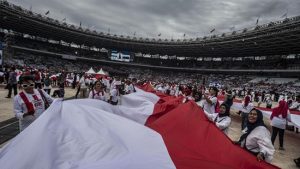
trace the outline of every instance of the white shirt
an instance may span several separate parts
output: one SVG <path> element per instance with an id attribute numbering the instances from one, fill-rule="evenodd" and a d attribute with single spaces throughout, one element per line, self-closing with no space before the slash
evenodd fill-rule
<path id="1" fill-rule="evenodd" d="M 213 122 L 215 122 L 215 124 L 221 131 L 227 135 L 228 135 L 229 125 L 230 127 L 231 122 L 231 118 L 228 116 L 221 117 L 217 116 L 219 115 L 219 113 L 215 113 L 211 114 L 205 113 L 209 120 Z"/>
<path id="2" fill-rule="evenodd" d="M 279 117 L 274 116 L 271 121 L 270 123 L 272 127 L 273 126 L 277 128 L 284 129 L 286 129 L 287 120 L 291 121 L 289 120 L 291 120 L 291 116 L 289 111 L 288 110 L 287 118 L 283 118 L 282 115 L 277 116 Z"/>
<path id="3" fill-rule="evenodd" d="M 117 89 L 114 88 L 114 90 L 113 88 L 110 92 L 110 96 L 112 97 L 111 101 L 116 102 L 118 101 L 119 91 L 118 93 Z"/>
<path id="4" fill-rule="evenodd" d="M 35 113 L 32 117 L 32 115 L 27 116 L 23 118 L 24 113 L 27 113 L 28 111 L 25 103 L 19 94 L 14 97 L 14 111 L 16 118 L 20 119 L 19 120 L 19 123 L 20 131 L 22 131 L 27 127 L 36 119 L 45 111 L 45 105 L 41 95 L 40 94 L 38 90 L 34 89 L 34 94 L 29 94 L 24 91 L 24 93 L 27 98 L 29 102 L 32 102 L 34 107 Z M 50 104 L 54 101 L 53 100 L 45 91 L 41 90 L 43 93 L 49 104 Z M 39 100 L 35 100 L 33 96 L 36 95 L 38 99 Z"/>
<path id="5" fill-rule="evenodd" d="M 89 81 L 86 77 L 86 79 L 83 77 L 82 77 L 79 82 L 81 90 L 82 89 L 83 89 L 87 88 L 86 84 L 89 84 Z"/>
<path id="6" fill-rule="evenodd" d="M 271 141 L 271 138 L 270 133 L 266 127 L 263 126 L 259 126 L 254 129 L 253 129 L 251 133 L 247 136 L 246 141 L 242 141 L 242 147 L 245 145 L 247 149 L 253 152 L 259 152 L 263 153 L 265 157 L 265 161 L 270 163 L 273 158 L 273 155 L 275 151 L 274 147 Z M 246 142 L 246 146 L 245 144 Z"/>
<path id="7" fill-rule="evenodd" d="M 125 88 L 126 93 L 131 94 L 129 93 L 134 93 L 134 88 L 133 84 L 129 84 L 131 85 L 126 85 L 126 90 Z"/>
<path id="8" fill-rule="evenodd" d="M 272 105 L 272 101 L 270 97 L 267 97 L 266 100 L 266 104 L 268 105 Z"/>
<path id="9" fill-rule="evenodd" d="M 171 89 L 170 87 L 170 95 L 173 96 L 174 96 L 176 92 L 173 86 Z"/>
<path id="10" fill-rule="evenodd" d="M 165 93 L 165 88 L 162 86 L 161 86 L 157 88 L 157 91 L 164 93 Z"/>
<path id="11" fill-rule="evenodd" d="M 249 113 L 254 107 L 253 103 L 249 102 L 251 103 L 247 103 L 249 104 L 245 107 L 243 105 L 241 111 L 245 113 Z M 244 105 L 244 102 L 241 104 Z"/>
<path id="12" fill-rule="evenodd" d="M 290 108 L 288 109 L 296 109 L 300 111 L 300 103 L 298 102 L 293 102 Z"/>
<path id="13" fill-rule="evenodd" d="M 215 108 L 217 101 L 217 97 L 213 96 L 209 96 L 208 98 L 212 101 L 212 104 L 209 103 L 205 100 L 204 99 L 203 105 L 203 109 L 206 113 L 213 114 L 215 113 Z"/>
<path id="14" fill-rule="evenodd" d="M 103 90 L 103 95 L 102 92 L 99 92 L 99 95 L 98 93 L 95 89 L 93 93 L 93 91 L 90 91 L 89 96 L 88 98 L 92 99 L 96 99 L 104 101 L 107 101 L 106 94 L 105 90 L 104 92 Z"/>

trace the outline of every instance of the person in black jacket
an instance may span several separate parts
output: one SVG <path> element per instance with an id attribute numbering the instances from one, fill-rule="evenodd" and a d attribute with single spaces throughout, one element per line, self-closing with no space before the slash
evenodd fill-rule
<path id="1" fill-rule="evenodd" d="M 11 98 L 12 90 L 13 88 L 14 92 L 15 97 L 18 94 L 17 89 L 17 73 L 14 71 L 16 70 L 15 67 L 12 67 L 10 72 L 9 73 L 8 84 L 8 90 L 9 90 L 8 94 L 6 98 Z"/>
<path id="2" fill-rule="evenodd" d="M 225 97 L 225 98 L 224 102 L 227 106 L 228 104 L 229 110 L 232 105 L 233 103 L 233 98 L 232 91 L 230 90 L 226 92 Z"/>

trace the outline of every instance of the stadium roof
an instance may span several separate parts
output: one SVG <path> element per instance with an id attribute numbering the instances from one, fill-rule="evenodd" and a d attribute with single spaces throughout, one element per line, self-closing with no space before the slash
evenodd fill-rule
<path id="1" fill-rule="evenodd" d="M 85 30 L 79 27 L 60 22 L 51 18 L 45 17 L 4 1 L 0 1 L 0 29 L 12 30 L 17 32 L 59 41 L 61 40 L 70 43 L 83 44 L 87 46 L 125 51 L 147 53 L 152 54 L 184 56 L 193 57 L 233 57 L 256 56 L 282 55 L 295 54 L 300 54 L 300 16 L 287 19 L 255 27 L 255 29 L 246 29 L 239 31 L 235 31 L 229 34 L 215 35 L 209 37 L 173 40 L 174 39 L 157 39 L 139 38 L 127 36 L 106 34 L 102 32 L 91 31 L 87 29 Z"/>

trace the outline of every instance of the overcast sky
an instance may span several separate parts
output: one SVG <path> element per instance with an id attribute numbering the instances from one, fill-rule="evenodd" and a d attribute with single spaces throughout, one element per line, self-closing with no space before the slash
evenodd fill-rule
<path id="1" fill-rule="evenodd" d="M 230 27 L 238 30 L 255 26 L 258 17 L 260 17 L 258 24 L 261 24 L 284 19 L 282 17 L 286 12 L 288 17 L 300 15 L 300 0 L 7 0 L 10 2 L 21 6 L 27 9 L 32 8 L 32 11 L 43 14 L 43 15 L 49 10 L 48 16 L 61 21 L 65 18 L 67 22 L 78 26 L 82 21 L 82 26 L 99 31 L 106 32 L 110 31 L 111 34 L 126 35 L 134 36 L 134 31 L 137 37 L 161 38 L 183 38 L 183 35 L 186 34 L 185 38 L 189 38 L 202 37 L 206 35 L 211 35 L 210 30 L 215 29 L 214 34 L 218 34 L 230 32 Z"/>

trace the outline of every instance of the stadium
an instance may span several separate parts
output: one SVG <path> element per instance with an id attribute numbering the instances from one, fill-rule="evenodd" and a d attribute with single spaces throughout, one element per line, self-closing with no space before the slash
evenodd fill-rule
<path id="1" fill-rule="evenodd" d="M 154 67 L 160 69 L 182 70 L 186 71 L 211 72 L 211 71 L 240 73 L 239 72 L 257 73 L 293 75 L 296 76 L 299 74 L 299 36 L 299 16 L 265 24 L 249 29 L 246 28 L 240 31 L 234 31 L 231 33 L 224 33 L 220 35 L 213 35 L 209 37 L 185 39 L 151 39 L 109 34 L 89 30 L 52 19 L 30 11 L 6 2 L 2 0 L 1 5 L 1 36 L 3 41 L 7 43 L 7 48 L 9 48 L 7 59 L 10 59 L 10 52 L 24 51 L 41 53 L 50 52 L 52 56 L 74 60 L 86 60 L 95 61 L 102 63 L 116 65 L 114 62 L 109 62 L 109 54 L 112 50 L 123 51 L 128 51 L 133 59 L 133 64 L 124 64 L 119 62 L 116 64 L 125 66 Z M 39 43 L 44 50 L 35 51 L 30 44 Z M 75 49 L 71 47 L 71 43 L 81 47 L 79 52 Z M 10 30 L 9 34 L 4 32 L 4 30 Z M 29 37 L 36 37 L 35 40 Z"/>
<path id="2" fill-rule="evenodd" d="M 116 104 L 131 106 L 133 105 L 142 110 L 146 109 L 129 102 L 134 100 L 138 103 L 148 104 L 154 100 L 140 101 L 138 95 L 135 99 L 125 88 L 132 84 L 141 86 L 146 92 L 155 93 L 160 97 L 158 104 L 163 100 L 168 104 L 175 103 L 179 105 L 193 107 L 193 111 L 203 112 L 192 106 L 198 104 L 196 95 L 200 93 L 202 100 L 209 87 L 217 87 L 221 95 L 226 95 L 229 90 L 237 95 L 236 110 L 240 110 L 249 90 L 252 100 L 256 107 L 267 104 L 267 98 L 272 96 L 273 108 L 284 98 L 286 102 L 299 103 L 300 85 L 300 16 L 286 17 L 270 22 L 227 32 L 214 34 L 215 29 L 211 30 L 207 36 L 186 38 L 184 33 L 183 38 L 162 38 L 160 34 L 153 38 L 133 35 L 131 36 L 96 30 L 79 25 L 69 24 L 66 20 L 60 21 L 45 14 L 36 13 L 16 4 L 0 0 L 0 63 L 4 73 L 12 67 L 18 70 L 18 79 L 28 71 L 35 76 L 40 73 L 42 78 L 42 86 L 45 82 L 45 77 L 51 75 L 57 77 L 57 83 L 51 82 L 51 86 L 56 89 L 60 98 L 75 100 L 70 102 L 54 103 L 63 105 L 92 104 L 85 101 L 81 103 L 74 98 L 75 88 L 80 82 L 81 78 L 87 75 L 90 80 L 87 92 L 92 91 L 99 76 L 107 90 L 109 84 L 112 91 L 114 81 L 120 82 L 123 86 L 125 95 L 117 100 Z M 291 140 L 289 150 L 293 156 L 287 157 L 290 162 L 285 165 L 280 165 L 284 160 L 276 150 L 275 155 L 275 163 L 267 164 L 253 164 L 253 158 L 237 165 L 246 168 L 259 168 L 294 167 L 293 159 L 298 157 L 299 150 L 293 151 L 299 147 L 299 136 L 298 132 L 299 122 L 299 106 L 290 110 L 293 117 L 286 125 L 294 128 L 286 134 Z M 165 164 L 165 168 L 196 168 L 202 166 L 208 168 L 225 167 L 228 162 L 223 156 L 224 164 L 219 164 L 214 165 L 204 161 L 209 159 L 201 155 L 201 161 L 192 159 L 200 157 L 194 154 L 189 158 L 182 160 L 172 151 L 166 146 L 171 158 L 170 166 Z M 3 139 L 2 143 L 9 141 L 13 137 L 20 138 L 24 136 L 15 131 L 17 120 L 11 117 L 0 121 L 0 134 Z M 156 127 L 164 124 L 152 122 L 164 115 L 158 115 L 145 120 L 142 124 L 160 133 L 163 128 Z M 178 87 L 185 101 L 174 100 L 170 101 L 168 96 L 161 96 L 161 94 L 174 96 L 172 89 L 175 93 Z M 87 165 L 75 164 L 81 167 L 97 168 L 103 165 L 97 162 L 94 166 L 91 162 Z M 0 164 L 10 157 L 0 150 Z M 12 120 L 14 124 L 13 131 L 2 131 Z M 240 117 L 235 114 L 232 118 L 236 120 L 234 126 L 239 129 Z M 262 109 L 265 118 L 271 116 L 267 112 L 272 113 L 272 109 Z M 3 74 L 0 83 L 9 81 Z M 224 139 L 222 133 L 218 133 L 216 137 L 225 140 L 229 138 Z M 34 124 L 23 133 L 29 131 L 34 131 Z M 240 154 L 240 158 L 249 156 L 235 150 Z M 117 161 L 113 158 L 112 162 L 123 164 L 124 161 Z M 107 96 L 106 103 L 112 100 L 111 96 Z M 224 101 L 224 96 L 218 96 L 219 101 Z M 109 163 L 106 165 L 110 168 L 117 167 Z M 10 144 L 5 152 L 14 148 Z M 165 144 L 169 141 L 163 133 Z M 136 90 L 134 86 L 132 91 L 139 93 L 140 89 Z M 32 123 L 42 125 L 42 120 L 37 120 L 38 123 Z M 62 165 L 56 165 L 62 168 L 69 168 Z M 153 86 L 145 87 L 146 83 Z M 125 117 L 130 117 L 124 111 Z M 133 121 L 140 121 L 134 117 Z M 236 168 L 232 164 L 229 168 Z M 10 95 L 13 90 L 10 86 Z M 202 108 L 206 105 L 201 102 Z M 148 98 L 144 95 L 141 99 Z M 93 70 L 99 70 L 98 74 Z M 80 89 L 78 88 L 76 99 Z M 107 95 L 112 94 L 108 90 Z M 134 168 L 138 166 L 128 165 Z M 166 112 L 159 112 L 166 115 Z M 45 116 L 42 116 L 45 123 Z M 76 112 L 75 108 L 71 110 Z"/>

